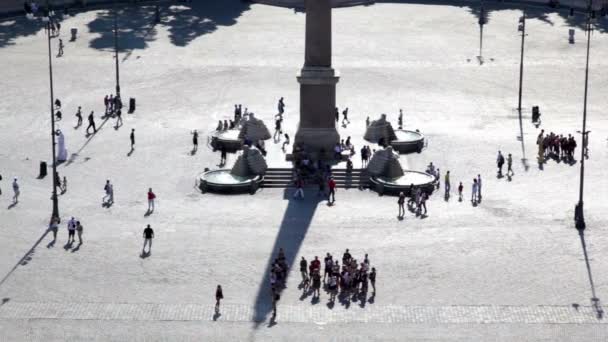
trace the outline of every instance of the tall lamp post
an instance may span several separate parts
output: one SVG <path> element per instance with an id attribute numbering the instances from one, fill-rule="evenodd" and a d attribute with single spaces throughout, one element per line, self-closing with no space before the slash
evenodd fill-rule
<path id="1" fill-rule="evenodd" d="M 575 225 L 578 230 L 584 230 L 586 227 L 583 210 L 584 173 L 585 155 L 585 150 L 584 146 L 586 142 L 588 132 L 586 129 L 587 103 L 588 91 L 588 83 L 590 48 L 590 41 L 592 30 L 592 21 L 595 17 L 595 13 L 592 9 L 590 0 L 588 4 L 587 19 L 586 25 L 587 41 L 585 77 L 584 99 L 582 128 L 581 132 L 583 141 L 583 145 L 581 148 L 580 171 L 579 200 L 575 207 Z"/>
<path id="2" fill-rule="evenodd" d="M 49 75 L 50 87 L 50 102 L 51 124 L 52 152 L 52 187 L 53 185 L 52 194 L 52 200 L 53 204 L 52 217 L 59 218 L 59 212 L 57 191 L 57 187 L 56 152 L 55 129 L 54 97 L 53 86 L 52 60 L 51 47 L 51 18 L 54 13 L 47 8 L 48 12 L 47 16 L 42 17 L 46 26 L 48 46 Z"/>
<path id="3" fill-rule="evenodd" d="M 120 97 L 119 69 L 118 48 L 118 33 L 117 16 L 118 18 L 116 2 L 115 0 L 113 4 L 114 20 L 114 39 L 115 59 L 115 63 L 116 85 L 116 94 L 119 99 Z"/>
<path id="4" fill-rule="evenodd" d="M 518 105 L 517 109 L 519 114 L 520 127 L 522 124 L 522 95 L 523 73 L 524 51 L 524 43 L 526 34 L 525 31 L 525 24 L 526 22 L 525 11 L 519 19 L 519 24 L 518 29 L 521 33 L 521 45 L 520 64 L 519 87 L 518 101 Z"/>

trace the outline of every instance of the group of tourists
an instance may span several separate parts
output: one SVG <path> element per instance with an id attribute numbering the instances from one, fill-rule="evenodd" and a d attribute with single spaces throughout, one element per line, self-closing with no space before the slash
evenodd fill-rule
<path id="1" fill-rule="evenodd" d="M 357 296 L 366 294 L 368 291 L 368 284 L 371 284 L 374 295 L 375 293 L 376 270 L 372 267 L 370 270 L 370 263 L 368 255 L 366 253 L 362 263 L 353 258 L 348 249 L 346 249 L 342 257 L 342 264 L 329 253 L 327 253 L 322 263 L 316 255 L 309 263 L 304 256 L 301 257 L 300 264 L 300 271 L 302 278 L 301 285 L 305 292 L 312 291 L 313 298 L 319 299 L 321 286 L 330 294 L 330 303 L 334 303 L 338 293 L 343 294 L 345 297 L 351 295 Z M 323 274 L 321 277 L 322 267 L 323 265 Z"/>
<path id="2" fill-rule="evenodd" d="M 568 163 L 574 163 L 574 153 L 577 146 L 575 138 L 569 133 L 567 137 L 563 134 L 558 135 L 552 132 L 545 135 L 544 130 L 541 130 L 536 142 L 538 146 L 538 158 L 539 164 L 544 163 L 549 158 L 555 158 L 558 162 L 562 160 Z M 584 143 L 587 143 L 588 138 L 584 139 Z"/>

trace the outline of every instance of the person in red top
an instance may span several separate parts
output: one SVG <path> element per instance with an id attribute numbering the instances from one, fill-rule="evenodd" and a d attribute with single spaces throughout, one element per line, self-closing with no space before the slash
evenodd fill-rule
<path id="1" fill-rule="evenodd" d="M 319 258 L 318 260 L 318 256 L 315 256 L 314 260 L 312 261 L 311 262 L 311 268 L 313 271 L 314 272 L 319 272 L 320 270 L 321 264 Z"/>
<path id="2" fill-rule="evenodd" d="M 154 211 L 154 201 L 156 197 L 157 196 L 153 193 L 151 188 L 150 187 L 147 195 L 148 199 L 148 212 L 150 212 L 150 213 Z"/>
<path id="3" fill-rule="evenodd" d="M 335 197 L 336 183 L 332 176 L 329 180 L 328 182 L 329 194 L 328 199 L 328 203 L 333 204 L 335 201 Z"/>

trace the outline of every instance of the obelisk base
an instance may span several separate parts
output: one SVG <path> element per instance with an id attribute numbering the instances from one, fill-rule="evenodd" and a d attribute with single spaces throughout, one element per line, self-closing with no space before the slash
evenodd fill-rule
<path id="1" fill-rule="evenodd" d="M 300 85 L 300 121 L 296 135 L 294 147 L 299 147 L 304 151 L 314 156 L 314 158 L 329 159 L 333 158 L 333 150 L 335 146 L 340 140 L 335 124 L 335 111 L 336 85 L 340 78 L 332 67 L 318 67 L 304 66 L 297 78 Z"/>

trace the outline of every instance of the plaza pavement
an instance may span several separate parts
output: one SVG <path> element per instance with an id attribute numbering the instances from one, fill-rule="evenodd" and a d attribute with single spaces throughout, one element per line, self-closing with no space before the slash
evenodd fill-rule
<path id="1" fill-rule="evenodd" d="M 399 108 L 404 108 L 406 128 L 419 128 L 430 140 L 424 153 L 400 157 L 403 165 L 420 171 L 431 161 L 452 175 L 452 189 L 463 180 L 468 198 L 472 176 L 483 175 L 483 202 L 477 207 L 435 193 L 428 204 L 430 216 L 422 220 L 410 215 L 398 222 L 396 199 L 368 191 L 338 190 L 336 207 L 316 201 L 312 189 L 303 201 L 290 201 L 291 191 L 264 189 L 254 196 L 201 195 L 194 187 L 196 175 L 206 167 L 216 167 L 220 157 L 205 146 L 206 135 L 220 119 L 231 118 L 233 103 L 241 103 L 265 120 L 271 129 L 278 97 L 286 98 L 285 130 L 293 137 L 297 122 L 298 86 L 294 77 L 303 62 L 304 14 L 265 5 L 231 2 L 225 6 L 196 4 L 192 10 L 182 5 L 166 9 L 162 24 L 151 26 L 152 7 L 124 8 L 120 42 L 129 48 L 120 54 L 122 97 L 137 97 L 137 112 L 124 116 L 124 126 L 114 130 L 111 118 L 96 135 L 86 138 L 82 128 L 73 130 L 75 109 L 82 105 L 84 116 L 94 109 L 100 126 L 103 96 L 114 91 L 114 75 L 109 18 L 103 10 L 80 13 L 63 21 L 62 28 L 79 27 L 77 42 L 66 42 L 65 56 L 53 59 L 55 95 L 63 101 L 64 120 L 57 125 L 65 132 L 70 162 L 58 166 L 59 175 L 68 177 L 68 192 L 59 198 L 63 223 L 55 246 L 45 231 L 50 211 L 50 178 L 37 180 L 38 162 L 50 158 L 47 54 L 44 33 L 34 22 L 3 20 L 2 29 L 20 28 L 25 34 L 7 33 L 0 41 L 4 101 L 0 102 L 0 188 L 0 338 L 7 340 L 79 341 L 84 340 L 326 340 L 330 341 L 385 340 L 503 340 L 600 341 L 608 336 L 602 306 L 608 287 L 605 276 L 607 244 L 605 211 L 606 107 L 606 36 L 602 27 L 593 34 L 589 96 L 590 158 L 587 162 L 585 208 L 588 228 L 581 237 L 573 227 L 572 212 L 578 193 L 578 167 L 548 162 L 541 171 L 534 162 L 536 130 L 529 122 L 529 107 L 540 104 L 544 130 L 568 134 L 580 129 L 584 70 L 583 32 L 577 27 L 577 44 L 567 44 L 568 21 L 554 13 L 529 11 L 524 82 L 524 156 L 516 112 L 519 63 L 518 9 L 496 7 L 484 32 L 484 66 L 477 65 L 478 22 L 464 2 L 451 6 L 388 4 L 334 10 L 334 65 L 342 74 L 337 93 L 339 107 L 348 106 L 352 124 L 339 130 L 361 148 L 365 117 L 387 113 L 394 122 Z M 360 260 L 366 252 L 378 271 L 378 291 L 373 301 L 340 303 L 329 309 L 324 291 L 318 304 L 301 295 L 298 272 L 291 272 L 280 302 L 276 325 L 268 324 L 269 303 L 266 266 L 278 247 L 284 247 L 289 261 L 332 253 L 339 258 L 346 247 Z M 511 181 L 494 177 L 496 150 L 514 154 L 516 174 Z M 74 215 L 84 223 L 84 245 L 67 249 L 65 222 Z M 139 258 L 142 228 L 149 223 L 157 231 L 150 258 Z M 215 285 L 222 284 L 226 298 L 222 315 L 214 320 L 212 310 Z M 116 204 L 107 210 L 100 205 L 106 178 L 114 183 Z M 152 187 L 158 196 L 157 210 L 144 218 L 146 188 Z M 287 165 L 278 144 L 268 141 L 270 165 Z M 9 209 L 12 177 L 18 175 L 22 194 L 19 204 Z M 202 131 L 199 152 L 190 156 L 192 129 Z M 136 128 L 136 151 L 128 157 L 130 128 Z M 523 155 L 529 163 L 527 172 L 519 161 Z"/>

